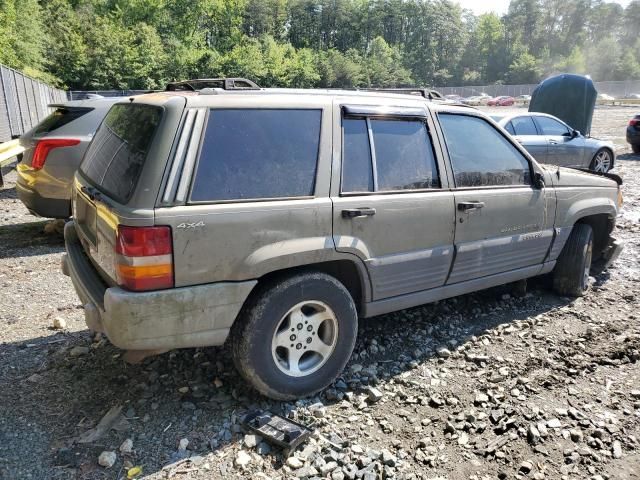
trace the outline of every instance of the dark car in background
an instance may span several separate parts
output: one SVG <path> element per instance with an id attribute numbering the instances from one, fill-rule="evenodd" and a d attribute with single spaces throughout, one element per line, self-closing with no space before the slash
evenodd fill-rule
<path id="1" fill-rule="evenodd" d="M 630 120 L 627 128 L 626 135 L 627 142 L 631 145 L 632 151 L 636 154 L 640 154 L 640 114 L 637 114 Z"/>
<path id="2" fill-rule="evenodd" d="M 95 98 L 49 105 L 56 110 L 34 128 L 20 137 L 20 143 L 25 149 L 21 160 L 16 167 L 18 175 L 16 186 L 18 197 L 33 215 L 50 218 L 68 218 L 71 214 L 71 197 L 72 179 L 95 132 L 112 105 L 123 99 L 119 98 Z"/>

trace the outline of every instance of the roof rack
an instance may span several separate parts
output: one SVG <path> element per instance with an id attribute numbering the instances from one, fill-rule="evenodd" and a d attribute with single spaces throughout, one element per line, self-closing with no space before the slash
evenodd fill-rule
<path id="1" fill-rule="evenodd" d="M 259 90 L 260 88 L 257 84 L 250 80 L 243 78 L 213 78 L 209 79 L 195 79 L 173 82 L 167 84 L 165 91 L 199 91 L 204 89 L 215 88 L 226 90 Z"/>
<path id="2" fill-rule="evenodd" d="M 441 93 L 437 91 L 432 89 L 416 87 L 417 88 L 406 87 L 404 88 L 362 88 L 357 90 L 376 92 L 393 93 L 401 94 L 418 95 L 430 100 L 446 100 Z"/>

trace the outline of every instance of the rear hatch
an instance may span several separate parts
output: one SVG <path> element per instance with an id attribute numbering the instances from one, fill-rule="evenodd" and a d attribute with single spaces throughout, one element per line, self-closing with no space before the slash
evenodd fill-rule
<path id="1" fill-rule="evenodd" d="M 45 137 L 65 135 L 66 131 L 68 125 L 83 117 L 93 111 L 93 108 L 84 106 L 70 106 L 62 104 L 53 104 L 48 106 L 55 109 L 55 110 L 41 122 L 32 129 L 20 137 L 20 143 L 25 149 L 21 163 L 25 164 L 30 166 L 35 146 L 39 140 Z M 81 127 L 87 122 L 78 122 L 78 126 L 74 129 L 73 138 L 91 135 L 92 131 L 87 131 Z"/>
<path id="2" fill-rule="evenodd" d="M 152 97 L 140 101 L 115 104 L 108 113 L 89 146 L 74 181 L 74 189 L 72 210 L 77 232 L 86 253 L 107 284 L 112 285 L 121 284 L 118 271 L 122 248 L 118 248 L 119 235 L 129 227 L 151 228 L 154 223 L 154 207 L 167 160 L 185 102 L 184 98 L 173 98 L 171 102 L 165 98 Z M 141 241 L 151 241 L 148 237 L 143 237 Z"/>

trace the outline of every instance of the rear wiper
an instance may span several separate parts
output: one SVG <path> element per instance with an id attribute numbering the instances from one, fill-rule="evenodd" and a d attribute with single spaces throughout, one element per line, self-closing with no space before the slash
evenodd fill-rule
<path id="1" fill-rule="evenodd" d="M 81 186 L 80 190 L 83 193 L 92 201 L 95 200 L 97 191 L 94 187 Z"/>
<path id="2" fill-rule="evenodd" d="M 113 207 L 112 203 L 104 197 L 103 193 L 98 190 L 97 188 L 93 187 L 82 186 L 80 190 L 89 197 L 90 201 L 98 201 L 109 207 Z"/>

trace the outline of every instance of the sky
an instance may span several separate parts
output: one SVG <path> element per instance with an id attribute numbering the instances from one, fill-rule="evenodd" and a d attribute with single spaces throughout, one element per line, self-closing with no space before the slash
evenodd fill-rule
<path id="1" fill-rule="evenodd" d="M 463 8 L 471 10 L 477 15 L 490 12 L 494 12 L 501 14 L 507 13 L 510 0 L 454 0 L 462 6 Z M 612 0 L 626 7 L 630 0 Z"/>

